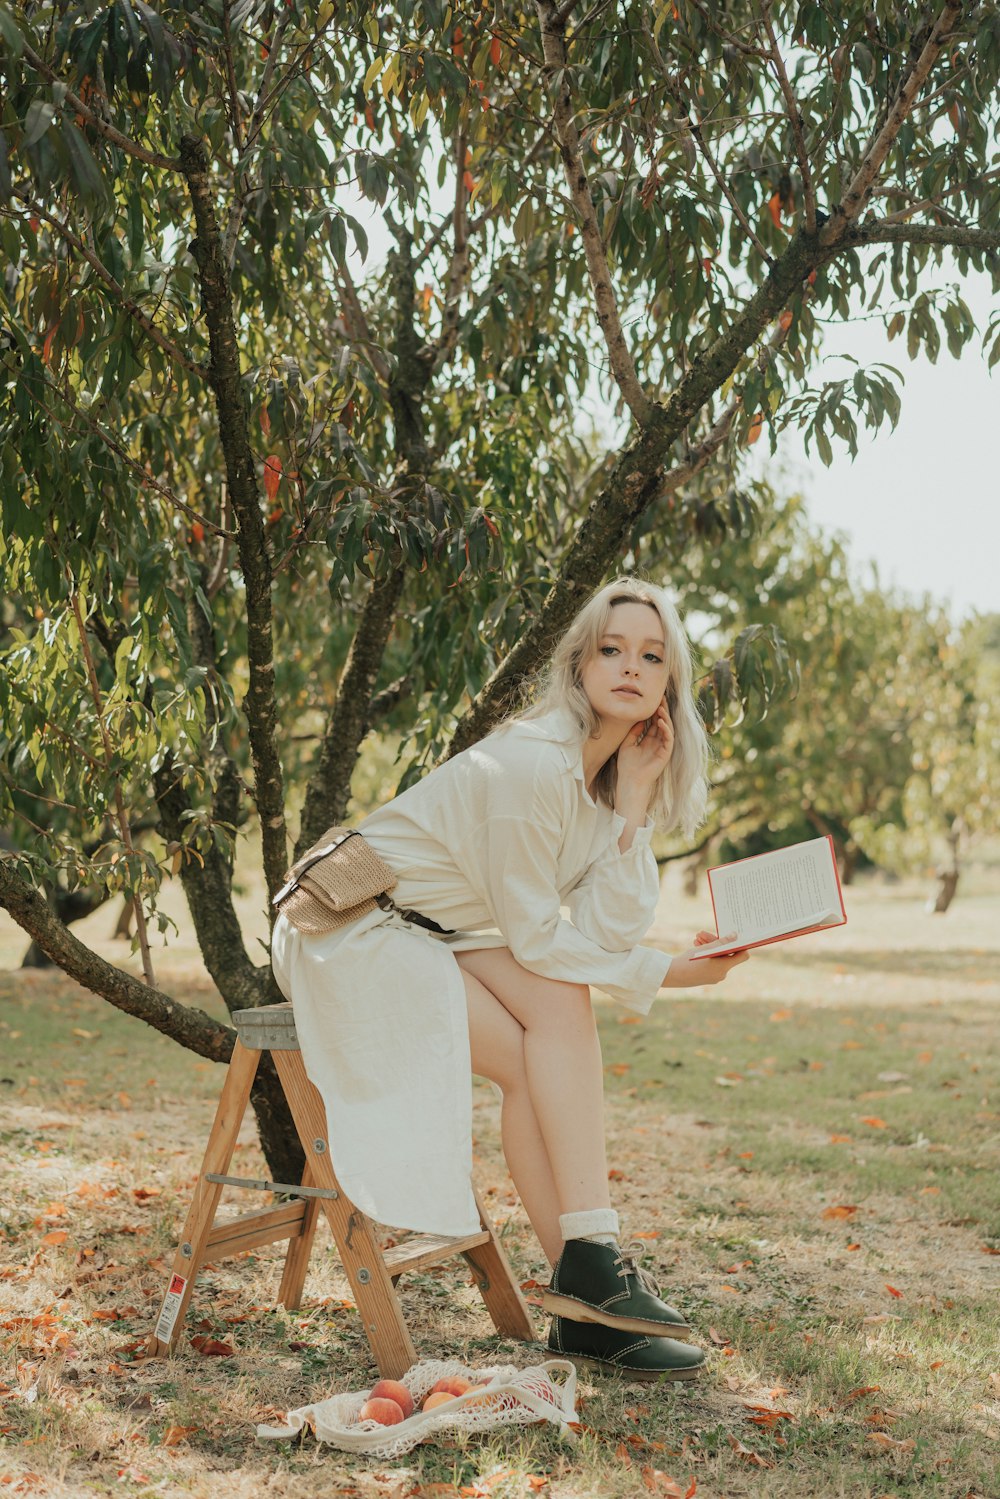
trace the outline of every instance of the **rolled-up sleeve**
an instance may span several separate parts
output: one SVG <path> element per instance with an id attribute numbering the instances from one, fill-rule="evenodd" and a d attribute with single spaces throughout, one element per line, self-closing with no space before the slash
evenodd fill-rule
<path id="1" fill-rule="evenodd" d="M 475 885 L 515 958 L 532 972 L 554 979 L 597 986 L 630 1009 L 647 1014 L 669 967 L 668 955 L 639 945 L 605 944 L 561 916 L 556 864 L 561 824 L 560 810 L 561 786 L 546 783 L 544 775 L 536 779 L 522 812 L 494 812 L 454 854 L 468 880 Z M 609 934 L 614 931 L 615 877 L 598 876 L 582 899 L 595 931 L 606 923 Z M 620 877 L 627 880 L 627 867 Z"/>
<path id="2" fill-rule="evenodd" d="M 631 949 L 642 941 L 653 922 L 659 894 L 658 868 L 650 843 L 653 831 L 651 822 L 636 830 L 630 848 L 624 853 L 619 852 L 618 841 L 625 822 L 616 814 L 608 848 L 591 866 L 566 898 L 572 921 L 576 928 L 608 951 L 619 952 Z"/>

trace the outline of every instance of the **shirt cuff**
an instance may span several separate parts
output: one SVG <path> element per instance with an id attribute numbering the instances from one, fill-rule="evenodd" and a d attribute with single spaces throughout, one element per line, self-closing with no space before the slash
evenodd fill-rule
<path id="1" fill-rule="evenodd" d="M 670 955 L 651 948 L 639 946 L 632 950 L 630 967 L 628 992 L 618 991 L 615 997 L 628 1008 L 642 1015 L 647 1015 L 663 983 L 672 960 Z"/>
<path id="2" fill-rule="evenodd" d="M 651 818 L 647 818 L 643 825 L 636 829 L 630 847 L 625 853 L 631 852 L 635 848 L 649 847 L 655 826 Z M 610 841 L 612 845 L 616 846 L 626 825 L 626 819 L 616 812 L 612 814 L 612 832 Z"/>

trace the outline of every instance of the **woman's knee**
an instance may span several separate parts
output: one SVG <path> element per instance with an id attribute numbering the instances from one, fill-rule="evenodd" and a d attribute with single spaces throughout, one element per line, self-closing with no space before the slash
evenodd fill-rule
<path id="1" fill-rule="evenodd" d="M 532 972 L 519 963 L 508 948 L 477 949 L 457 956 L 461 967 L 484 983 L 525 1030 L 533 1033 L 548 1030 L 565 1034 L 567 1029 L 594 1028 L 595 1020 L 588 986 L 549 978 Z"/>
<path id="2" fill-rule="evenodd" d="M 475 975 L 465 972 L 463 976 L 466 988 L 472 1068 L 474 1073 L 496 1083 L 507 1096 L 525 1084 L 524 1029 Z"/>

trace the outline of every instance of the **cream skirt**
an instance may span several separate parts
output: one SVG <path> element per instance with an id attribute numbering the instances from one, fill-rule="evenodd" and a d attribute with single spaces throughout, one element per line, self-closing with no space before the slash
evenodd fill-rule
<path id="1" fill-rule="evenodd" d="M 343 1190 L 358 1207 L 376 1221 L 397 1227 L 457 1236 L 479 1230 L 480 1223 L 471 1186 L 471 1069 L 465 987 L 453 950 L 502 944 L 503 937 L 456 934 L 446 940 L 404 920 L 399 913 L 376 910 L 350 925 L 324 935 L 305 936 L 280 914 L 272 937 L 272 966 L 278 986 L 292 1005 L 306 1074 L 318 1089 L 326 1109 L 331 1157 Z"/>

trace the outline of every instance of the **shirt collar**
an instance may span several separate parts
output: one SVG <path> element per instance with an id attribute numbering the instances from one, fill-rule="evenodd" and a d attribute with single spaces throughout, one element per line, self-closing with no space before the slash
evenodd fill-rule
<path id="1" fill-rule="evenodd" d="M 579 782 L 589 802 L 582 759 L 582 744 L 579 727 L 573 713 L 563 708 L 554 708 L 536 718 L 525 720 L 525 724 L 532 726 L 538 735 L 556 744 L 560 751 L 567 767 Z"/>

